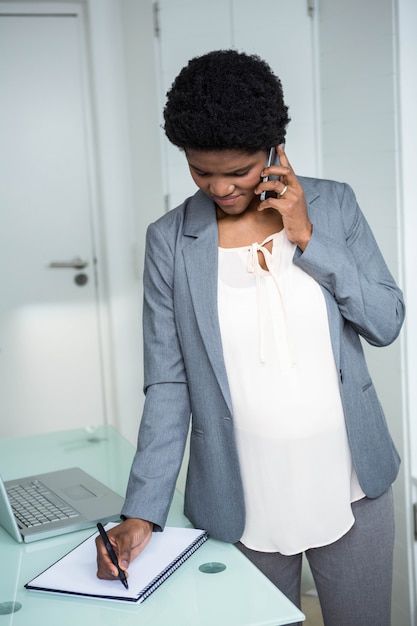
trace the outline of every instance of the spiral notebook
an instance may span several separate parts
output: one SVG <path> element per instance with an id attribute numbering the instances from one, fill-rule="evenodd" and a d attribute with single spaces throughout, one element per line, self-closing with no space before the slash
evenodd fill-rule
<path id="1" fill-rule="evenodd" d="M 147 598 L 189 558 L 208 538 L 207 532 L 199 529 L 187 528 L 166 527 L 163 532 L 154 533 L 151 540 L 140 555 L 130 564 L 128 582 L 130 588 L 126 590 L 119 580 L 112 581 L 100 580 L 97 576 L 95 539 L 98 533 L 94 534 L 43 572 L 24 585 L 27 589 L 44 592 L 99 598 L 110 600 L 142 603 Z M 115 525 L 111 523 L 106 525 L 106 530 Z"/>

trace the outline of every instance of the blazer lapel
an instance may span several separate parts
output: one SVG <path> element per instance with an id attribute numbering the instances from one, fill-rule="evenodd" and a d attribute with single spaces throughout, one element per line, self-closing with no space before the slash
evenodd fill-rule
<path id="1" fill-rule="evenodd" d="M 225 399 L 232 412 L 232 407 L 230 393 L 224 361 L 217 305 L 218 271 L 218 231 L 214 203 L 200 190 L 189 202 L 185 221 L 183 234 L 189 239 L 189 243 L 184 246 L 183 253 L 184 261 L 189 288 L 199 330 L 209 358 Z"/>

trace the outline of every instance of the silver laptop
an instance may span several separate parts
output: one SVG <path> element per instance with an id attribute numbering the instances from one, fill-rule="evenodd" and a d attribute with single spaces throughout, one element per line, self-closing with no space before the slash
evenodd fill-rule
<path id="1" fill-rule="evenodd" d="M 0 523 L 17 541 L 31 542 L 91 527 L 99 521 L 103 522 L 119 520 L 124 499 L 88 474 L 76 467 L 3 482 L 0 475 Z"/>

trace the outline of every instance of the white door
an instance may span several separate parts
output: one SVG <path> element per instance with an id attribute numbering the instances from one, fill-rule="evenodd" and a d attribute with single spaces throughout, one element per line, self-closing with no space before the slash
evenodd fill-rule
<path id="1" fill-rule="evenodd" d="M 232 48 L 252 54 L 256 54 L 265 59 L 282 81 L 285 99 L 291 118 L 286 142 L 287 154 L 296 172 L 308 176 L 319 176 L 319 151 L 316 91 L 316 58 L 315 29 L 316 17 L 309 8 L 307 0 L 264 0 L 261 4 L 250 0 L 158 0 L 156 14 L 158 21 L 156 30 L 160 68 L 160 109 L 162 113 L 166 94 L 178 72 L 192 57 L 217 49 Z M 169 143 L 161 132 L 162 152 L 165 163 L 165 193 L 169 210 L 181 203 L 187 196 L 195 192 L 196 188 L 189 174 L 183 153 Z"/>
<path id="2" fill-rule="evenodd" d="M 0 437 L 96 424 L 104 422 L 104 405 L 102 384 L 92 208 L 93 199 L 91 141 L 81 18 L 78 13 L 64 14 L 34 15 L 35 3 L 29 15 L 5 14 L 4 5 L 0 5 L 0 259 Z"/>

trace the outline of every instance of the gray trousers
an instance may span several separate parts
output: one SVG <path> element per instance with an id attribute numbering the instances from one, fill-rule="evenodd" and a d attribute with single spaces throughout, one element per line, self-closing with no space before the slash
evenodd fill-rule
<path id="1" fill-rule="evenodd" d="M 391 605 L 394 535 L 394 511 L 392 493 L 391 489 L 377 499 L 365 498 L 352 504 L 355 523 L 348 533 L 332 544 L 318 548 L 310 549 L 305 552 L 314 579 L 320 602 L 325 626 L 389 626 L 391 618 Z M 299 608 L 301 603 L 301 576 L 302 554 L 287 556 L 276 553 L 269 553 L 253 551 L 238 543 L 237 547 Z"/>

